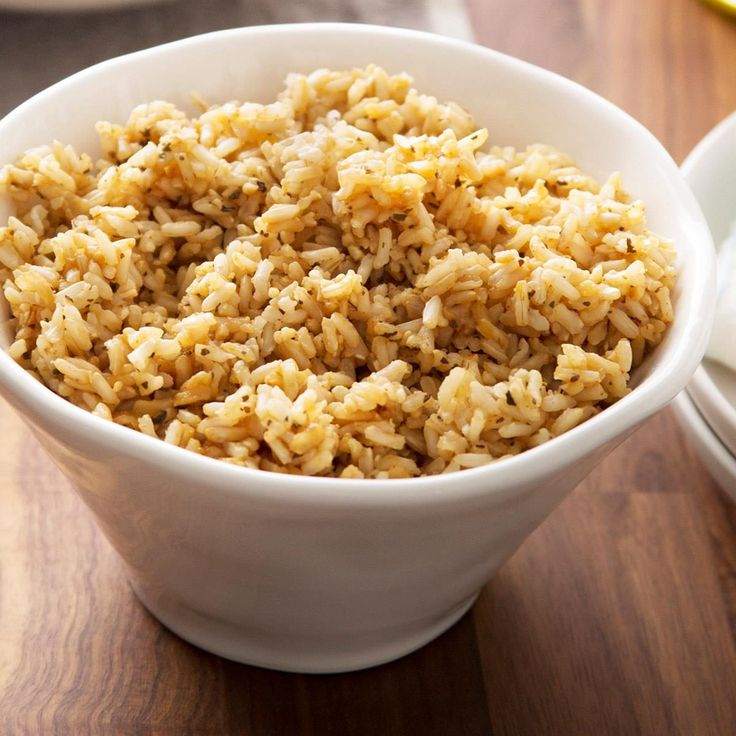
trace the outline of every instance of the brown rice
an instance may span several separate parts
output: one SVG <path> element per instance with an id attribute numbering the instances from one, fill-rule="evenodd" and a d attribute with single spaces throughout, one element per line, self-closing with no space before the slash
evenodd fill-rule
<path id="1" fill-rule="evenodd" d="M 58 142 L 30 150 L 0 172 L 0 186 L 12 199 L 16 213 L 0 231 L 1 278 L 14 319 L 10 355 L 53 391 L 96 415 L 196 452 L 248 467 L 284 472 L 352 477 L 405 477 L 471 468 L 534 447 L 578 425 L 627 393 L 630 372 L 660 340 L 673 317 L 670 293 L 675 277 L 673 246 L 646 230 L 643 203 L 629 199 L 615 173 L 601 187 L 563 154 L 544 145 L 482 149 L 488 136 L 461 107 L 414 91 L 409 77 L 369 68 L 290 75 L 275 103 L 225 103 L 193 117 L 160 100 L 135 108 L 126 124 L 98 123 L 103 157 L 98 161 Z"/>

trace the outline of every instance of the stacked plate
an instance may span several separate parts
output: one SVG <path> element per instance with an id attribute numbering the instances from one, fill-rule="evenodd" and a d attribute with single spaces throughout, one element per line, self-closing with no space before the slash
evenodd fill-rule
<path id="1" fill-rule="evenodd" d="M 705 465 L 726 493 L 736 500 L 736 363 L 730 369 L 721 363 L 706 359 L 697 371 L 687 389 L 676 398 L 673 407 L 683 429 Z M 736 230 L 736 113 L 733 113 L 708 134 L 694 149 L 683 164 L 682 170 L 706 217 L 717 248 L 721 247 Z M 736 343 L 736 334 L 728 335 L 729 326 L 717 315 L 714 329 L 721 341 L 731 339 Z M 736 274 L 731 280 L 732 288 L 736 289 Z"/>

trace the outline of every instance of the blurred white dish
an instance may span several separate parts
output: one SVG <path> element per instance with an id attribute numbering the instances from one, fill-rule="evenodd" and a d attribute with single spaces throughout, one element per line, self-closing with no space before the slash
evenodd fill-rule
<path id="1" fill-rule="evenodd" d="M 9 10 L 25 12 L 53 13 L 57 12 L 102 11 L 117 9 L 124 7 L 130 7 L 174 1 L 172 0 L 0 0 L 0 10 Z"/>
<path id="2" fill-rule="evenodd" d="M 699 412 L 690 398 L 687 391 L 683 391 L 672 403 L 673 410 L 688 440 L 695 450 L 704 465 L 719 485 L 730 498 L 736 501 L 736 459 L 722 443 Z"/>
<path id="3" fill-rule="evenodd" d="M 688 156 L 682 166 L 682 172 L 700 204 L 709 226 L 717 249 L 727 239 L 736 220 L 736 113 L 733 113 L 707 134 Z M 687 389 L 697 408 L 716 434 L 732 453 L 736 455 L 736 370 L 730 370 L 721 364 L 706 359 L 696 372 Z M 728 326 L 716 324 L 713 330 L 726 327 L 719 339 L 736 341 L 736 333 L 728 335 Z"/>
<path id="4" fill-rule="evenodd" d="M 10 161 L 26 148 L 58 138 L 91 153 L 99 149 L 93 124 L 100 119 L 123 121 L 139 102 L 162 98 L 187 107 L 192 89 L 210 101 L 272 99 L 288 72 L 378 63 L 393 71 L 409 71 L 422 91 L 463 104 L 499 143 L 521 146 L 541 140 L 571 154 L 583 169 L 601 179 L 619 170 L 628 189 L 646 202 L 650 228 L 677 243 L 680 276 L 674 295 L 675 318 L 663 343 L 635 373 L 633 392 L 595 417 L 554 440 L 507 460 L 454 474 L 401 480 L 363 480 L 294 476 L 236 467 L 183 449 L 98 418 L 49 391 L 0 349 L 0 391 L 28 422 L 58 466 L 70 478 L 127 565 L 132 584 L 145 605 L 170 628 L 193 643 L 230 658 L 279 669 L 328 672 L 366 667 L 401 656 L 438 635 L 466 611 L 482 586 L 546 516 L 621 440 L 683 389 L 703 356 L 714 305 L 714 252 L 704 217 L 674 162 L 654 137 L 627 114 L 583 87 L 547 71 L 496 52 L 456 40 L 406 30 L 347 24 L 307 24 L 242 28 L 191 38 L 108 61 L 73 76 L 32 98 L 0 122 L 0 164 Z M 0 219 L 8 214 L 7 203 L 0 203 Z"/>

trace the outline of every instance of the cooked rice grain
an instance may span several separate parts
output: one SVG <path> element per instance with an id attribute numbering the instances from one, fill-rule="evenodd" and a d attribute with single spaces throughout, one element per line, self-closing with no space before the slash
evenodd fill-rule
<path id="1" fill-rule="evenodd" d="M 13 201 L 16 213 L 0 231 L 0 260 L 5 297 L 15 318 L 11 356 L 56 393 L 99 416 L 187 449 L 243 466 L 281 472 L 361 478 L 405 477 L 470 468 L 532 448 L 578 425 L 628 393 L 629 374 L 660 341 L 673 317 L 670 293 L 676 277 L 673 246 L 646 230 L 643 203 L 629 199 L 615 173 L 601 187 L 563 154 L 544 145 L 482 148 L 488 136 L 461 107 L 416 92 L 408 76 L 372 67 L 289 76 L 276 102 L 214 105 L 194 119 L 164 101 L 137 106 L 126 124 L 98 123 L 103 157 L 98 161 L 58 142 L 30 150 L 0 172 L 0 187 Z"/>

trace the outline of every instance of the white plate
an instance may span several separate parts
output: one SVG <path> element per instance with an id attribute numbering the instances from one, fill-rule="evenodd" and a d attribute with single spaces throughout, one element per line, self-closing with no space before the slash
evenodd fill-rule
<path id="1" fill-rule="evenodd" d="M 672 403 L 672 407 L 679 422 L 689 441 L 705 466 L 719 485 L 730 498 L 736 501 L 736 459 L 720 441 L 699 412 L 688 395 L 687 391 L 683 391 Z"/>
<path id="2" fill-rule="evenodd" d="M 682 171 L 697 199 L 707 220 L 717 249 L 725 239 L 736 217 L 736 111 L 708 133 L 689 155 L 682 166 Z M 723 443 L 736 456 L 736 373 L 712 361 L 705 360 L 688 385 L 687 390 L 699 411 Z"/>

